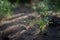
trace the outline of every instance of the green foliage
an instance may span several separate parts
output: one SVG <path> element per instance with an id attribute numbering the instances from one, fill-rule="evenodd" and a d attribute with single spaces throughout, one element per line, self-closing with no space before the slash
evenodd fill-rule
<path id="1" fill-rule="evenodd" d="M 30 21 L 31 26 L 33 24 L 37 24 L 41 27 L 40 28 L 41 31 L 45 24 L 46 25 L 49 21 L 49 19 L 47 18 L 40 18 L 42 19 L 38 19 Z"/>
<path id="2" fill-rule="evenodd" d="M 52 4 L 51 7 L 53 7 L 53 11 L 57 12 L 58 11 L 60 10 L 60 0 L 50 0 L 51 4 Z"/>
<path id="3" fill-rule="evenodd" d="M 44 1 L 40 1 L 36 3 L 33 5 L 33 9 L 39 13 L 40 15 L 44 16 L 44 17 L 48 15 L 47 11 L 49 11 L 49 5 L 48 0 L 42 0 Z"/>
<path id="4" fill-rule="evenodd" d="M 40 30 L 43 30 L 44 25 L 46 25 L 49 21 L 50 19 L 47 17 L 43 17 L 45 18 L 40 18 L 32 20 L 26 19 L 24 20 L 25 22 L 30 24 L 31 25 L 38 24 L 40 26 Z"/>
<path id="5" fill-rule="evenodd" d="M 43 25 L 47 25 L 45 24 L 49 22 L 49 19 L 47 19 L 48 13 L 46 13 L 50 10 L 52 10 L 56 12 L 59 10 L 60 10 L 60 6 L 59 2 L 60 2 L 59 0 L 44 0 L 34 3 L 33 8 L 34 10 L 38 12 L 41 16 L 41 19 L 38 19 L 32 22 L 33 23 L 34 22 L 38 23 L 41 27 L 42 30 Z M 46 23 L 45 21 L 46 19 Z"/>
<path id="6" fill-rule="evenodd" d="M 7 0 L 0 0 L 0 21 L 3 17 L 10 16 L 11 7 L 10 4 Z"/>
<path id="7" fill-rule="evenodd" d="M 49 0 L 44 0 L 40 1 L 34 4 L 33 9 L 41 15 L 41 18 L 33 21 L 32 23 L 38 23 L 36 24 L 40 25 L 40 29 L 41 31 L 44 26 L 45 25 L 49 22 L 49 18 L 47 17 L 48 15 L 47 11 L 48 13 L 49 10 Z"/>

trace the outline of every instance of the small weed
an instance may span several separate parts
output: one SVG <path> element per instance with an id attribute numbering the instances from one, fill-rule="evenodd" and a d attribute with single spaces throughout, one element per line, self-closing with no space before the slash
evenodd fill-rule
<path id="1" fill-rule="evenodd" d="M 6 0 L 0 0 L 0 20 L 2 20 L 2 18 L 9 16 L 10 16 L 11 12 L 9 11 L 11 11 L 11 7 L 10 3 Z"/>

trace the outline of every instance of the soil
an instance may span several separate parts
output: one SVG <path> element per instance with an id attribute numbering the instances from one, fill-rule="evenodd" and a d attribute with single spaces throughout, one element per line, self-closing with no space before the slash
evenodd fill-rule
<path id="1" fill-rule="evenodd" d="M 17 8 L 13 10 L 13 15 L 12 16 L 7 18 L 3 20 L 2 19 L 2 24 L 4 25 L 0 26 L 0 40 L 60 40 L 60 18 L 52 16 L 49 18 L 53 19 L 50 21 L 52 22 L 48 24 L 50 25 L 46 26 L 46 28 L 42 31 L 40 31 L 40 26 L 36 24 L 32 25 L 29 25 L 29 23 L 24 21 L 26 19 L 32 20 L 40 17 L 40 15 L 35 12 L 34 13 L 30 7 L 28 11 L 28 7 L 22 11 L 22 8 L 18 7 Z"/>

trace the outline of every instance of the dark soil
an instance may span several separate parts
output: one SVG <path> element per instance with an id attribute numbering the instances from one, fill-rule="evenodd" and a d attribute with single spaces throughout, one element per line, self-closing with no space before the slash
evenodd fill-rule
<path id="1" fill-rule="evenodd" d="M 49 23 L 49 24 L 46 28 L 46 30 L 45 30 L 41 33 L 39 35 L 35 40 L 60 40 L 60 18 L 54 16 L 53 18 L 52 16 L 52 20 L 51 21 L 49 21 L 53 23 Z"/>
<path id="2" fill-rule="evenodd" d="M 53 17 L 52 16 L 50 17 L 52 20 L 50 21 L 51 23 L 50 22 L 48 26 L 46 26 L 45 30 L 42 31 L 40 31 L 40 26 L 36 24 L 33 25 L 29 25 L 29 23 L 24 22 L 25 17 L 27 17 L 29 20 L 37 19 L 35 18 L 36 17 L 36 15 L 35 16 L 32 16 L 32 14 L 35 14 L 33 12 L 31 12 L 31 15 L 29 15 L 30 14 L 30 9 L 29 12 L 28 11 L 26 13 L 22 14 L 22 13 L 18 13 L 19 14 L 19 16 L 17 14 L 13 14 L 16 15 L 17 15 L 11 18 L 9 18 L 7 20 L 6 19 L 2 21 L 4 25 L 0 27 L 0 40 L 60 40 L 60 18 L 57 17 L 54 17 L 54 16 Z M 22 16 L 20 14 L 22 14 Z M 26 13 L 28 13 L 26 14 Z M 39 15 L 39 14 L 38 14 Z M 9 19 L 10 19 L 10 20 Z"/>

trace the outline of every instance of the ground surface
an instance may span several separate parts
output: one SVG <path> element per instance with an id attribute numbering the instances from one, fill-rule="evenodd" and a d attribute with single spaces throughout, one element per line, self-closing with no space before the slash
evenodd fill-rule
<path id="1" fill-rule="evenodd" d="M 18 8 L 14 9 L 13 14 L 12 16 L 7 18 L 7 19 L 2 20 L 3 27 L 2 25 L 0 28 L 0 40 L 60 40 L 60 21 L 57 22 L 59 23 L 55 22 L 53 23 L 48 25 L 45 29 L 45 31 L 44 29 L 41 33 L 39 26 L 39 25 L 36 24 L 32 25 L 28 25 L 30 24 L 26 22 L 23 20 L 26 19 L 26 18 L 30 20 L 36 19 L 36 18 L 40 17 L 40 15 L 33 12 L 32 13 L 31 7 L 28 11 L 28 6 L 25 10 L 24 7 L 22 12 L 22 9 L 20 7 L 16 7 Z M 60 20 L 60 18 L 57 19 Z M 20 9 L 21 9 L 21 10 L 20 11 Z M 54 19 L 55 19 L 55 18 L 54 17 Z"/>

